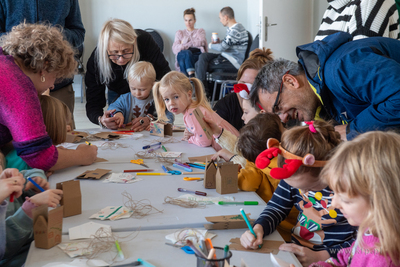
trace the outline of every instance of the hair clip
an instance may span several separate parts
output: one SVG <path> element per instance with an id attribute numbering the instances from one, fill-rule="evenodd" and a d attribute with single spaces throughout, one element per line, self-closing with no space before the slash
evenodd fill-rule
<path id="1" fill-rule="evenodd" d="M 311 132 L 316 133 L 317 133 L 317 131 L 314 126 L 313 123 L 314 125 L 314 121 L 307 121 L 309 122 L 305 122 L 308 126 L 309 124 L 309 128 Z"/>
<path id="2" fill-rule="evenodd" d="M 263 169 L 269 166 L 271 160 L 279 154 L 281 154 L 285 159 L 286 164 L 282 166 L 282 168 L 277 167 L 271 169 L 270 174 L 274 179 L 285 179 L 291 176 L 297 171 L 300 166 L 304 165 L 308 167 L 323 167 L 328 161 L 323 161 L 315 160 L 315 156 L 309 153 L 304 156 L 305 157 L 298 156 L 288 151 L 282 147 L 278 140 L 271 138 L 267 140 L 267 149 L 258 155 L 255 162 L 256 168 Z"/>

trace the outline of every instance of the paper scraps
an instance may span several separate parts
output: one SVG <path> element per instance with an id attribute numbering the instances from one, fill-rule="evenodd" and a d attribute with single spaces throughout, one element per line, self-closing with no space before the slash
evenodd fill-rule
<path id="1" fill-rule="evenodd" d="M 93 237 L 98 229 L 103 228 L 103 232 L 102 232 L 104 236 L 100 236 L 102 237 L 111 236 L 111 226 L 97 223 L 93 222 L 90 222 L 83 224 L 69 229 L 69 239 L 71 240 L 89 238 Z"/>
<path id="2" fill-rule="evenodd" d="M 123 206 L 107 206 L 91 216 L 90 217 L 91 219 L 108 220 L 114 220 L 126 218 L 130 218 L 133 213 L 133 211 L 132 211 L 127 208 Z"/>
<path id="3" fill-rule="evenodd" d="M 189 194 L 185 194 L 178 197 L 178 198 L 192 200 L 199 202 L 201 204 L 207 204 L 205 205 L 214 204 L 218 204 L 219 201 L 234 201 L 234 197 L 227 196 L 211 197 L 206 197 Z"/>
<path id="4" fill-rule="evenodd" d="M 169 152 L 160 152 L 155 154 L 159 157 L 168 158 L 177 158 L 181 156 L 182 154 L 182 152 L 171 152 L 167 151 Z"/>
<path id="5" fill-rule="evenodd" d="M 90 245 L 90 241 L 81 241 L 79 242 L 68 242 L 59 244 L 58 247 L 68 255 L 69 257 L 73 258 L 75 257 L 89 255 L 93 253 L 92 249 L 88 249 L 89 245 Z"/>
<path id="6" fill-rule="evenodd" d="M 280 245 L 284 244 L 286 242 L 282 241 L 264 240 L 263 241 L 262 248 L 254 250 L 252 249 L 246 249 L 242 246 L 240 242 L 240 238 L 233 238 L 228 242 L 231 242 L 230 246 L 229 244 L 229 249 L 232 250 L 245 251 L 249 252 L 264 253 L 271 253 L 276 255 L 279 253 L 279 249 Z"/>
<path id="7" fill-rule="evenodd" d="M 171 234 L 166 235 L 165 238 L 175 245 L 183 246 L 186 245 L 186 240 L 190 240 L 195 243 L 198 243 L 200 239 L 205 239 L 209 238 L 211 239 L 218 235 L 211 233 L 206 230 L 195 229 L 187 228 L 189 229 L 185 229 L 179 230 Z"/>
<path id="8" fill-rule="evenodd" d="M 44 267 L 93 267 L 110 266 L 108 263 L 102 260 L 93 259 L 89 260 L 85 259 L 75 259 L 71 262 L 59 262 L 49 263 L 43 266 Z"/>
<path id="9" fill-rule="evenodd" d="M 102 169 L 97 169 L 95 170 L 90 170 L 86 171 L 83 173 L 77 176 L 76 178 L 81 179 L 99 179 L 106 174 L 112 170 Z"/>
<path id="10" fill-rule="evenodd" d="M 127 173 L 112 173 L 112 174 L 102 182 L 107 183 L 132 183 L 143 180 L 141 179 L 136 177 L 135 175 Z"/>

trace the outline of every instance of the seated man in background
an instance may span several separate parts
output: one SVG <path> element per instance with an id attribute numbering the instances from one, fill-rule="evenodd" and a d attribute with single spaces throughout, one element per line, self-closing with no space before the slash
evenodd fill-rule
<path id="1" fill-rule="evenodd" d="M 213 95 L 207 88 L 206 77 L 206 71 L 212 71 L 216 69 L 224 69 L 224 71 L 236 72 L 245 59 L 245 55 L 248 43 L 248 35 L 246 30 L 241 23 L 236 22 L 233 9 L 230 7 L 223 7 L 219 14 L 220 22 L 228 29 L 225 37 L 221 42 L 219 38 L 216 41 L 212 39 L 212 41 L 209 45 L 209 49 L 213 49 L 222 52 L 221 54 L 207 53 L 203 53 L 199 56 L 199 60 L 196 62 L 195 67 L 196 77 L 202 81 L 206 89 L 207 96 Z"/>

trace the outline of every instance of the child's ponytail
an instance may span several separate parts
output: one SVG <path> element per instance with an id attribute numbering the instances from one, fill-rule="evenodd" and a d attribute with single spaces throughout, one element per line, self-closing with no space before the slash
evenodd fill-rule
<path id="1" fill-rule="evenodd" d="M 154 102 L 157 114 L 159 120 L 163 120 L 166 121 L 169 119 L 166 117 L 165 110 L 165 104 L 161 94 L 160 91 L 161 82 L 156 82 L 153 86 L 152 90 Z"/>
<path id="2" fill-rule="evenodd" d="M 203 84 L 202 83 L 199 79 L 195 78 L 189 78 L 190 81 L 193 85 L 194 91 L 193 93 L 195 94 L 196 100 L 193 101 L 192 107 L 195 108 L 199 106 L 201 106 L 208 109 L 208 110 L 212 111 L 212 109 L 206 97 L 206 96 Z"/>

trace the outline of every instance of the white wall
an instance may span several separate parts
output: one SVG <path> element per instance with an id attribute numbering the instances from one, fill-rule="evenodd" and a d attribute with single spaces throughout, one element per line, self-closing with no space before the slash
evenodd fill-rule
<path id="1" fill-rule="evenodd" d="M 250 0 L 246 1 L 240 0 L 208 0 L 204 1 L 182 0 L 171 0 L 167 1 L 159 0 L 116 0 L 112 1 L 106 0 L 80 0 L 79 2 L 84 26 L 86 30 L 85 43 L 85 51 L 84 60 L 86 62 L 96 45 L 98 36 L 104 22 L 111 18 L 118 18 L 123 19 L 131 23 L 133 27 L 141 29 L 152 28 L 158 31 L 164 39 L 164 54 L 172 70 L 174 67 L 175 57 L 171 49 L 175 36 L 175 32 L 179 29 L 185 29 L 183 18 L 183 11 L 188 8 L 193 7 L 196 9 L 196 28 L 204 28 L 209 42 L 212 32 L 218 32 L 220 36 L 225 36 L 226 30 L 219 21 L 218 13 L 221 8 L 228 5 L 232 7 L 235 12 L 236 21 L 241 22 L 247 29 L 248 19 L 248 2 L 256 2 L 259 0 Z"/>

